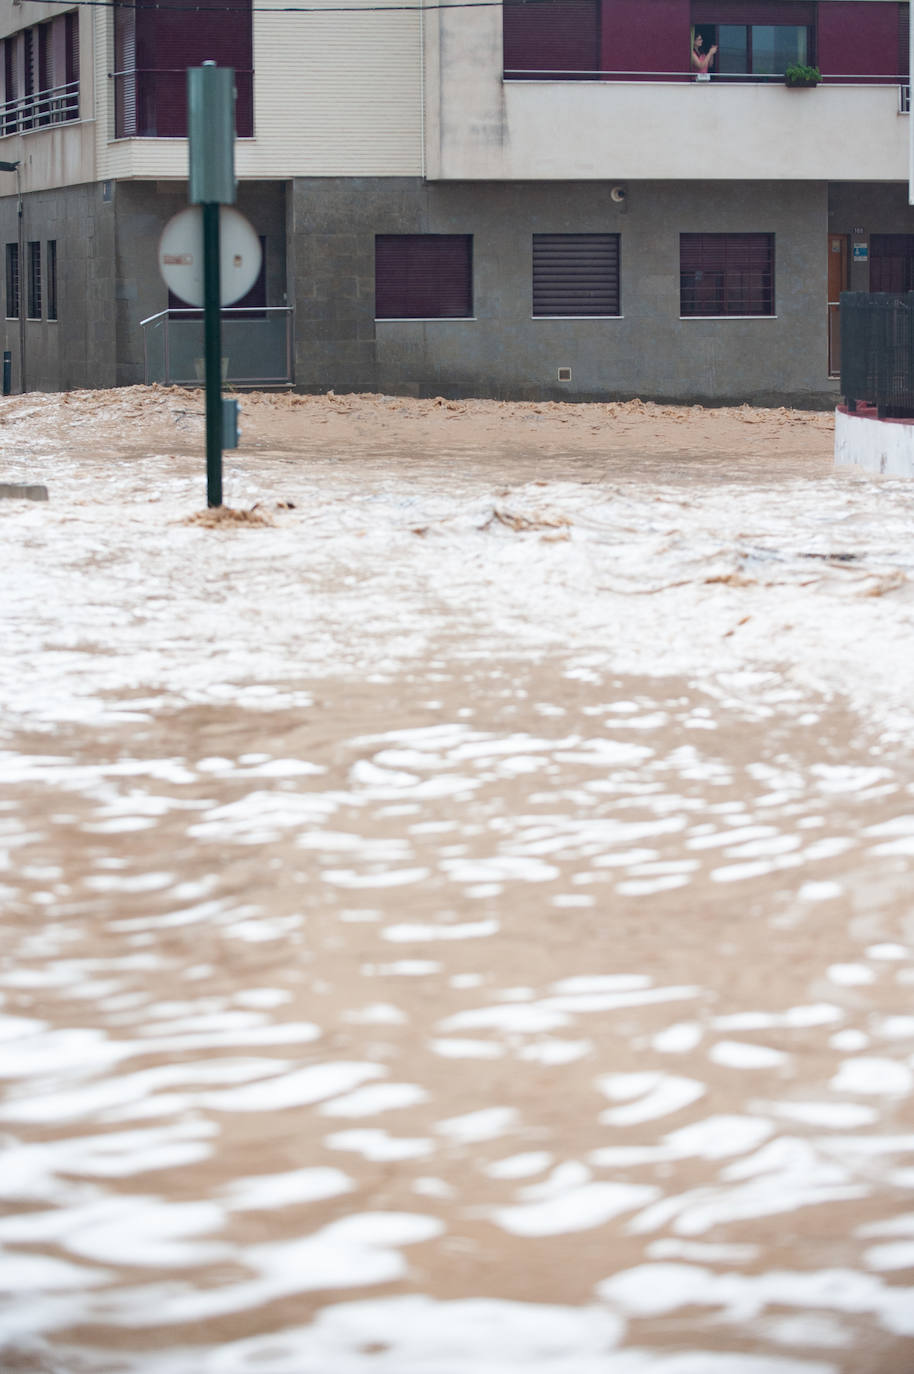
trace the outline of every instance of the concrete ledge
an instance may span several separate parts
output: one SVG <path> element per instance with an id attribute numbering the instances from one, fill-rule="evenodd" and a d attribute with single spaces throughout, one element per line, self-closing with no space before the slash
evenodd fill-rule
<path id="1" fill-rule="evenodd" d="M 849 414 L 845 407 L 839 407 L 835 414 L 835 466 L 854 466 L 872 472 L 893 476 L 914 477 L 914 424 L 902 421 L 876 419 L 871 415 Z"/>
<path id="2" fill-rule="evenodd" d="M 20 499 L 36 501 L 48 501 L 48 491 L 46 486 L 41 484 L 20 484 L 0 483 L 0 499 Z"/>

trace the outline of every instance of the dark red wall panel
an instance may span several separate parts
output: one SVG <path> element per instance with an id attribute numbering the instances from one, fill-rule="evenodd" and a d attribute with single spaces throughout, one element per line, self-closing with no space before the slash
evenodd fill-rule
<path id="1" fill-rule="evenodd" d="M 888 0 L 836 0 L 836 2 L 820 4 L 818 8 L 818 28 L 817 61 L 824 77 L 845 75 L 894 76 L 904 69 L 899 66 L 899 5 Z"/>
<path id="2" fill-rule="evenodd" d="M 690 68 L 690 0 L 603 0 L 601 65 L 604 72 L 680 72 L 687 75 Z"/>

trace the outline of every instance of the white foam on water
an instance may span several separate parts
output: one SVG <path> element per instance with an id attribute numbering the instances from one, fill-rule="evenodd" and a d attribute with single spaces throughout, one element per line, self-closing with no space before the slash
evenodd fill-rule
<path id="1" fill-rule="evenodd" d="M 808 1125 L 838 1130 L 845 1130 L 873 1124 L 879 1119 L 875 1109 L 857 1103 L 825 1102 L 770 1102 L 761 1105 L 773 1114 Z"/>
<path id="2" fill-rule="evenodd" d="M 745 1322 L 756 1318 L 772 1306 L 864 1314 L 874 1317 L 884 1329 L 900 1335 L 914 1335 L 914 1290 L 888 1286 L 872 1276 L 845 1269 L 824 1269 L 812 1272 L 786 1270 L 750 1275 L 732 1272 L 721 1275 L 701 1266 L 672 1263 L 643 1264 L 609 1277 L 597 1285 L 598 1295 L 625 1314 L 640 1318 L 661 1316 L 688 1306 L 721 1308 L 720 1320 Z"/>
<path id="3" fill-rule="evenodd" d="M 492 1209 L 489 1214 L 498 1226 L 514 1235 L 526 1237 L 542 1237 L 590 1229 L 601 1226 L 610 1219 L 654 1200 L 661 1191 L 652 1185 L 594 1182 L 570 1188 L 555 1196 L 542 1201 Z"/>
<path id="4" fill-rule="evenodd" d="M 863 1261 L 867 1268 L 879 1271 L 910 1270 L 914 1267 L 914 1240 L 890 1242 L 868 1248 L 863 1255 Z"/>
<path id="5" fill-rule="evenodd" d="M 489 1059 L 502 1057 L 504 1053 L 503 1045 L 490 1041 L 475 1039 L 452 1039 L 433 1039 L 428 1042 L 429 1049 L 440 1057 L 450 1059 Z"/>
<path id="6" fill-rule="evenodd" d="M 292 994 L 287 990 L 278 988 L 262 987 L 256 988 L 243 989 L 235 993 L 234 1000 L 241 1006 L 264 1009 L 272 1009 L 291 1000 Z"/>
<path id="7" fill-rule="evenodd" d="M 666 1028 L 653 1037 L 651 1043 L 653 1048 L 662 1053 L 687 1053 L 700 1043 L 703 1033 L 703 1029 L 699 1023 L 677 1023 Z"/>
<path id="8" fill-rule="evenodd" d="M 614 1099 L 635 1097 L 639 1099 L 627 1105 L 608 1109 L 600 1113 L 599 1119 L 602 1123 L 618 1127 L 636 1125 L 678 1112 L 701 1098 L 707 1091 L 705 1084 L 693 1079 L 659 1073 L 646 1073 L 629 1075 L 608 1075 L 598 1080 L 598 1085 L 604 1093 Z"/>
<path id="9" fill-rule="evenodd" d="M 835 964 L 828 967 L 825 974 L 832 982 L 844 986 L 853 986 L 870 984 L 875 981 L 875 972 L 866 965 L 858 964 Z"/>
<path id="10" fill-rule="evenodd" d="M 861 1057 L 844 1061 L 839 1067 L 838 1073 L 832 1078 L 829 1085 L 834 1091 L 875 1095 L 905 1096 L 910 1093 L 914 1084 L 914 1074 L 908 1066 L 895 1060 L 875 1057 Z"/>
<path id="11" fill-rule="evenodd" d="M 868 958 L 883 961 L 893 961 L 902 960 L 910 957 L 910 951 L 906 946 L 891 942 L 882 942 L 868 947 L 865 952 Z"/>
<path id="12" fill-rule="evenodd" d="M 517 1058 L 527 1062 L 539 1063 L 548 1066 L 556 1066 L 566 1064 L 585 1057 L 594 1051 L 594 1043 L 589 1040 L 568 1040 L 552 1037 L 544 1037 L 523 1046 L 516 1051 Z"/>
<path id="13" fill-rule="evenodd" d="M 599 1305 L 576 1307 L 485 1298 L 442 1300 L 420 1294 L 407 1294 L 381 1299 L 334 1304 L 320 1309 L 312 1324 L 230 1343 L 202 1357 L 193 1348 L 162 1357 L 143 1363 L 137 1374 L 176 1374 L 177 1369 L 194 1369 L 197 1374 L 345 1374 L 452 1374 L 473 1369 L 474 1374 L 697 1374 L 697 1366 L 671 1365 L 668 1357 L 637 1350 L 615 1353 L 624 1329 L 620 1318 Z M 831 1367 L 809 1364 L 755 1364 L 749 1367 L 731 1366 L 732 1374 L 833 1374 Z M 702 1374 L 725 1374 L 712 1354 Z"/>
<path id="14" fill-rule="evenodd" d="M 742 1069 L 762 1069 L 778 1067 L 787 1062 L 788 1057 L 784 1052 L 768 1047 L 747 1043 L 727 1040 L 718 1042 L 710 1047 L 707 1055 L 713 1062 L 728 1067 Z"/>
<path id="15" fill-rule="evenodd" d="M 218 1111 L 239 1112 L 283 1110 L 313 1103 L 335 1096 L 372 1078 L 384 1077 L 386 1070 L 375 1063 L 341 1062 L 312 1065 L 286 1073 L 276 1074 L 268 1079 L 239 1088 L 203 1095 L 203 1105 Z"/>
<path id="16" fill-rule="evenodd" d="M 162 1327 L 187 1322 L 200 1322 L 232 1313 L 255 1309 L 297 1293 L 389 1283 L 404 1277 L 408 1269 L 400 1248 L 432 1239 L 445 1229 L 437 1218 L 406 1212 L 357 1213 L 333 1222 L 310 1235 L 286 1241 L 248 1245 L 244 1251 L 244 1266 L 254 1277 L 221 1284 L 215 1288 L 172 1282 L 116 1289 L 87 1303 L 87 1320 L 105 1320 L 121 1327 L 148 1327 L 151 1321 Z"/>
<path id="17" fill-rule="evenodd" d="M 408 1019 L 401 1009 L 390 1003 L 371 1003 L 360 1008 L 350 1009 L 343 1013 L 342 1019 L 353 1024 L 362 1025 L 394 1025 L 405 1024 Z"/>
<path id="18" fill-rule="evenodd" d="M 500 1179 L 516 1179 L 529 1177 L 542 1172 L 552 1164 L 553 1156 L 549 1151 L 532 1151 L 509 1156 L 486 1165 L 483 1170 L 489 1177 Z"/>
<path id="19" fill-rule="evenodd" d="M 388 1162 L 398 1160 L 421 1158 L 433 1152 L 436 1143 L 429 1139 L 418 1137 L 392 1137 L 383 1129 L 367 1128 L 338 1132 L 325 1137 L 324 1144 L 330 1149 L 349 1151 L 359 1154 L 371 1162 Z"/>
<path id="20" fill-rule="evenodd" d="M 319 1109 L 321 1115 L 347 1117 L 373 1116 L 390 1110 L 403 1109 L 423 1103 L 429 1099 L 429 1093 L 420 1085 L 405 1083 L 385 1083 L 371 1085 L 323 1103 Z"/>
<path id="21" fill-rule="evenodd" d="M 518 1111 L 512 1107 L 490 1107 L 441 1121 L 435 1127 L 436 1132 L 447 1137 L 456 1143 L 469 1144 L 497 1138 L 515 1128 L 518 1121 Z"/>
<path id="22" fill-rule="evenodd" d="M 398 943 L 448 941 L 455 941 L 488 937 L 497 933 L 501 923 L 493 918 L 484 921 L 437 925 L 413 923 L 404 923 L 387 927 L 382 930 L 381 935 L 386 940 Z"/>
<path id="23" fill-rule="evenodd" d="M 340 1170 L 332 1167 L 311 1167 L 280 1174 L 250 1176 L 236 1179 L 221 1192 L 228 1209 L 232 1211 L 270 1210 L 322 1200 L 350 1192 L 355 1186 L 354 1181 Z"/>
<path id="24" fill-rule="evenodd" d="M 830 1046 L 843 1052 L 853 1052 L 867 1047 L 870 1043 L 870 1037 L 858 1029 L 854 1028 L 847 1028 L 832 1035 L 829 1039 Z"/>

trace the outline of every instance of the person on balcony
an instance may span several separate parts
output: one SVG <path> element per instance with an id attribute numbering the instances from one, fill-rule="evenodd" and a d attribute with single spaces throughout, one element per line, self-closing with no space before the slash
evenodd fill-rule
<path id="1" fill-rule="evenodd" d="M 704 38 L 700 31 L 694 34 L 691 56 L 691 64 L 696 73 L 696 80 L 710 81 L 710 69 L 718 49 L 716 44 L 712 45 L 708 51 L 704 52 Z"/>

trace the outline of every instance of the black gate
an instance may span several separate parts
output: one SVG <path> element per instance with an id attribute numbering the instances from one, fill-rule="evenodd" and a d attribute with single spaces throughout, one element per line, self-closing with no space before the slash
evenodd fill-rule
<path id="1" fill-rule="evenodd" d="M 914 291 L 903 295 L 884 293 L 843 292 L 840 297 L 841 325 L 841 389 L 849 409 L 854 410 L 858 402 L 875 407 L 880 418 L 914 417 Z"/>

